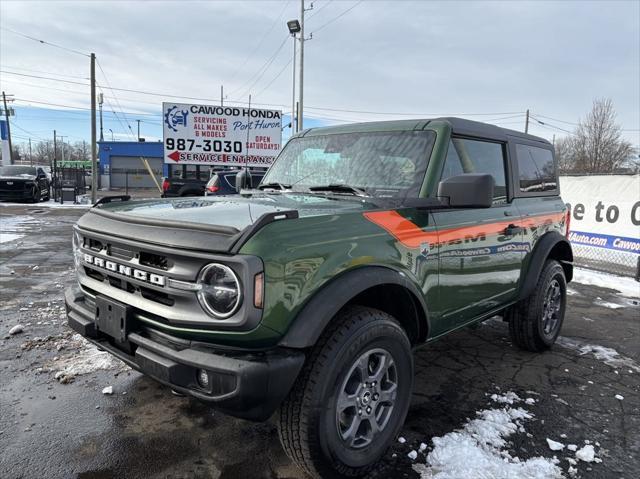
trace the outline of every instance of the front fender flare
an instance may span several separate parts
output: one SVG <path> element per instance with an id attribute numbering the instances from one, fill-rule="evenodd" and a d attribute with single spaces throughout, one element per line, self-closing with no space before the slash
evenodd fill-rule
<path id="1" fill-rule="evenodd" d="M 417 324 L 417 330 L 423 332 L 420 336 L 425 338 L 429 329 L 429 320 L 427 308 L 421 290 L 403 273 L 387 267 L 379 266 L 363 266 L 342 274 L 324 286 L 305 304 L 297 315 L 289 329 L 279 344 L 284 347 L 297 348 L 305 348 L 313 346 L 333 317 L 353 298 L 364 291 L 372 287 L 388 284 L 401 286 L 407 289 L 418 301 L 417 307 L 421 308 L 427 324 Z"/>

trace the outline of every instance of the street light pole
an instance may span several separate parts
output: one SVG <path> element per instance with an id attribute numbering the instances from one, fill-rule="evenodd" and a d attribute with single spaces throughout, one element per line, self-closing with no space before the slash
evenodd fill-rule
<path id="1" fill-rule="evenodd" d="M 301 0 L 300 23 L 300 55 L 299 78 L 299 108 L 297 114 L 298 115 L 297 122 L 297 131 L 303 130 L 303 105 L 304 83 L 304 43 L 305 39 L 304 34 L 304 19 L 305 9 L 304 0 Z"/>
<path id="2" fill-rule="evenodd" d="M 113 143 L 114 139 L 114 135 L 113 130 L 109 128 L 109 130 L 111 133 L 111 140 Z"/>
<path id="3" fill-rule="evenodd" d="M 295 112 L 296 106 L 295 95 L 296 89 L 295 91 L 296 85 L 296 54 L 297 40 L 295 34 L 292 34 L 293 42 L 293 64 L 292 71 L 293 69 L 292 82 L 292 99 L 291 122 L 291 132 L 294 133 L 297 131 L 296 126 L 294 122 L 296 119 L 296 110 Z"/>
<path id="4" fill-rule="evenodd" d="M 135 120 L 137 121 L 137 130 L 138 134 L 137 135 L 138 141 L 140 141 L 140 126 L 141 120 L 137 119 L 139 120 Z"/>
<path id="5" fill-rule="evenodd" d="M 287 22 L 287 26 L 291 35 L 293 39 L 293 55 L 292 82 L 292 102 L 291 125 L 291 130 L 292 134 L 299 130 L 295 125 L 296 118 L 296 101 L 295 97 L 296 75 L 296 46 L 297 39 L 296 34 L 301 31 L 301 23 L 297 20 L 291 20 Z"/>

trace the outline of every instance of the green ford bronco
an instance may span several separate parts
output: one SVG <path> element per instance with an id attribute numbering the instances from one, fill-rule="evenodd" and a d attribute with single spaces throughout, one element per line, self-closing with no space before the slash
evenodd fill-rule
<path id="1" fill-rule="evenodd" d="M 78 284 L 65 292 L 70 327 L 137 370 L 178 391 L 199 399 L 230 415 L 262 421 L 275 416 L 284 450 L 297 465 L 313 477 L 356 477 L 368 474 L 400 431 L 410 406 L 414 372 L 412 351 L 458 329 L 497 316 L 508 322 L 513 343 L 529 351 L 542 351 L 552 346 L 560 331 L 566 307 L 566 287 L 572 276 L 572 251 L 568 241 L 569 213 L 560 197 L 554 150 L 547 140 L 494 126 L 455 118 L 357 124 L 305 130 L 290 139 L 258 187 L 234 196 L 130 201 L 128 197 L 103 198 L 74 226 L 73 245 Z"/>

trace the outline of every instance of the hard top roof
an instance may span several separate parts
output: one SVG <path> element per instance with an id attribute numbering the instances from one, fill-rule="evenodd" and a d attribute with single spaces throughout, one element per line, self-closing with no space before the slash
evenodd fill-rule
<path id="1" fill-rule="evenodd" d="M 386 131 L 414 131 L 427 129 L 448 124 L 454 134 L 500 140 L 506 140 L 508 136 L 549 145 L 550 143 L 545 139 L 532 135 L 486 123 L 454 117 L 444 117 L 432 119 L 421 119 L 397 120 L 356 123 L 307 129 L 294 136 L 309 136 L 363 132 Z"/>

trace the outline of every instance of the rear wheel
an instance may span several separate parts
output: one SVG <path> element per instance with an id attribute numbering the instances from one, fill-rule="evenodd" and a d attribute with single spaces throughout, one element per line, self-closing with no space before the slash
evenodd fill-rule
<path id="1" fill-rule="evenodd" d="M 527 298 L 519 302 L 507 311 L 506 318 L 509 323 L 509 330 L 513 342 L 522 349 L 535 352 L 549 349 L 555 342 L 563 323 L 566 306 L 566 280 L 563 268 L 556 260 L 548 260 L 544 266 L 533 293 Z"/>
<path id="2" fill-rule="evenodd" d="M 362 307 L 352 307 L 341 312 L 315 346 L 289 396 L 279 410 L 279 428 L 280 439 L 287 454 L 296 464 L 313 477 L 359 477 L 367 474 L 373 469 L 401 428 L 408 410 L 413 385 L 413 361 L 410 343 L 403 329 L 392 317 L 381 311 Z"/>

